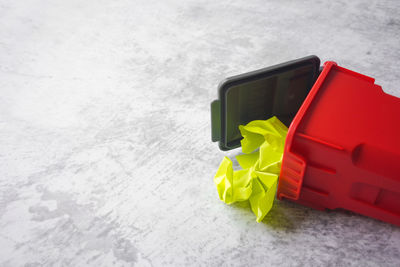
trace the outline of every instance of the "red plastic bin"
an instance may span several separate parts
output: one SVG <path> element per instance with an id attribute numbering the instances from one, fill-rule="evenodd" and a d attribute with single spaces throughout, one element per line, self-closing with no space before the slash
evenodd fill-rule
<path id="1" fill-rule="evenodd" d="M 326 62 L 322 72 L 297 113 L 289 128 L 286 141 L 277 194 L 279 199 L 288 199 L 318 209 L 334 209 L 341 208 L 349 210 L 400 226 L 400 98 L 395 97 L 384 93 L 379 85 L 374 84 L 374 79 L 341 67 L 333 62 Z"/>

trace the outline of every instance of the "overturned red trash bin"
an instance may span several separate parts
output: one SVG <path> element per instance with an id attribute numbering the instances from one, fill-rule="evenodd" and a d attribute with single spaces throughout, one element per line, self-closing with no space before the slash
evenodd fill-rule
<path id="1" fill-rule="evenodd" d="M 290 125 L 286 142 L 277 194 L 279 199 L 287 198 L 317 209 L 330 209 L 343 208 L 395 224 L 400 225 L 400 99 L 384 93 L 379 85 L 374 84 L 374 79 L 341 67 L 332 62 L 326 62 L 322 72 Z"/>
<path id="2" fill-rule="evenodd" d="M 283 158 L 277 193 L 278 199 L 288 199 L 319 210 L 343 208 L 400 226 L 400 99 L 383 92 L 380 86 L 375 84 L 372 78 L 341 67 L 334 62 L 326 62 L 321 71 L 318 57 L 312 56 L 258 71 L 229 78 L 219 86 L 219 100 L 212 102 L 212 127 L 213 141 L 220 141 L 220 149 L 227 150 L 240 146 L 240 137 L 235 130 L 238 125 L 247 123 L 256 119 L 267 119 L 272 116 L 276 116 L 289 126 Z"/>

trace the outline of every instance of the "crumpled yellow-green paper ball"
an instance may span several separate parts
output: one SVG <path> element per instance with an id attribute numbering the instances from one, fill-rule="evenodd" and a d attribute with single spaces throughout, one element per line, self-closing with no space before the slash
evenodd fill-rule
<path id="1" fill-rule="evenodd" d="M 257 218 L 257 222 L 261 222 L 272 207 L 276 192 L 279 173 L 281 168 L 281 164 L 287 131 L 287 127 L 282 123 L 275 116 L 267 120 L 256 120 L 251 122 L 244 126 L 238 126 L 243 138 L 241 143 L 243 154 L 236 157 L 239 164 L 243 169 L 234 172 L 232 165 L 232 161 L 228 158 L 224 157 L 214 178 L 220 199 L 228 205 L 235 202 L 249 200 L 251 208 Z"/>

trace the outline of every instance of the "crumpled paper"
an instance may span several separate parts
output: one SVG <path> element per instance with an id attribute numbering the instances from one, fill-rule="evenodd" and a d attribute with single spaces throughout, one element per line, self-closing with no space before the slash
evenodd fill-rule
<path id="1" fill-rule="evenodd" d="M 274 201 L 277 188 L 278 177 L 280 172 L 285 141 L 287 133 L 287 127 L 275 117 L 265 120 L 256 120 L 251 122 L 244 126 L 238 126 L 243 138 L 241 142 L 242 150 L 244 154 L 238 155 L 236 158 L 239 164 L 243 169 L 234 171 L 232 166 L 232 162 L 229 158 L 224 157 L 214 178 L 214 179 L 220 199 L 227 204 L 231 204 L 240 201 L 249 201 L 252 210 L 257 218 L 257 222 L 262 221 L 265 216 L 271 209 Z"/>

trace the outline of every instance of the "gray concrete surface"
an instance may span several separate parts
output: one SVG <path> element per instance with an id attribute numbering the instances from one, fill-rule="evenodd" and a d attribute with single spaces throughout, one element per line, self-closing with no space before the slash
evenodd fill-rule
<path id="1" fill-rule="evenodd" d="M 224 155 L 210 139 L 209 103 L 217 97 L 216 86 L 222 78 L 315 53 L 324 61 L 333 59 L 343 66 L 373 77 L 389 93 L 400 96 L 400 1 L 321 1 L 179 1 L 175 0 L 161 1 L 49 1 L 30 0 L 22 1 L 0 0 L 0 266 L 7 266 L 131 266 L 261 266 L 400 266 L 400 231 L 398 227 L 344 211 L 321 212 L 284 201 L 277 201 L 272 211 L 262 223 L 257 224 L 247 204 L 228 206 L 219 201 L 212 179 L 221 159 Z"/>

